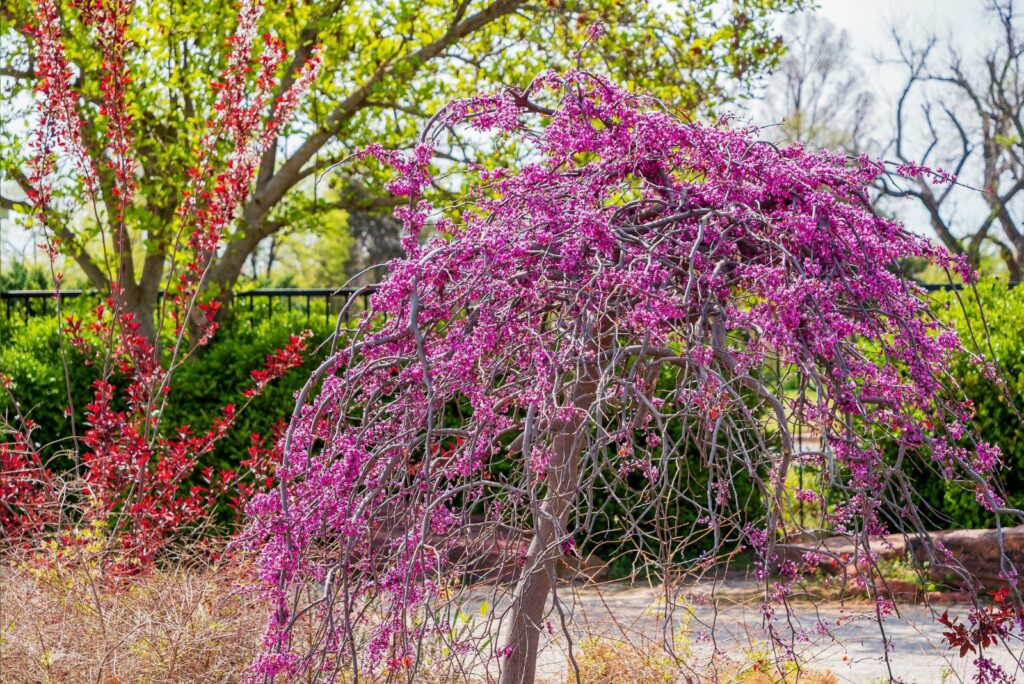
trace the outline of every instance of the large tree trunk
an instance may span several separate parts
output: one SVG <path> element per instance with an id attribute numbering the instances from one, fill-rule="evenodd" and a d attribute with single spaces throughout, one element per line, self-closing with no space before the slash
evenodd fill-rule
<path id="1" fill-rule="evenodd" d="M 556 563 L 563 556 L 562 543 L 570 510 L 578 487 L 578 465 L 581 452 L 586 442 L 587 412 L 595 400 L 597 367 L 588 363 L 575 384 L 573 403 L 578 410 L 572 418 L 551 425 L 553 454 L 545 474 L 546 496 L 540 500 L 534 513 L 534 534 L 527 552 L 522 575 L 515 589 L 511 625 L 505 640 L 505 647 L 509 654 L 504 664 L 501 684 L 535 684 L 539 642 L 547 599 L 556 580 Z"/>
<path id="2" fill-rule="evenodd" d="M 220 301 L 221 307 L 217 317 L 217 321 L 223 321 L 232 304 L 235 286 L 242 274 L 246 262 L 257 248 L 262 240 L 276 232 L 282 225 L 277 223 L 268 223 L 266 219 L 267 211 L 255 205 L 257 201 L 253 200 L 242 217 L 247 227 L 239 238 L 229 241 L 222 253 L 216 258 L 209 271 L 204 288 Z M 190 324 L 190 333 L 197 333 L 200 327 L 194 319 Z"/>
<path id="3" fill-rule="evenodd" d="M 131 300 L 126 302 L 124 306 L 127 312 L 133 314 L 136 322 L 139 324 L 138 332 L 143 335 L 146 339 L 155 345 L 159 343 L 156 327 L 155 318 L 157 304 L 155 297 L 152 299 L 141 297 L 136 297 Z"/>
<path id="4" fill-rule="evenodd" d="M 137 284 L 126 277 L 120 291 L 113 294 L 114 308 L 119 314 L 131 314 L 139 327 L 137 332 L 142 335 L 150 342 L 156 345 L 158 341 L 157 337 L 155 311 L 157 304 L 157 295 L 141 288 Z"/>

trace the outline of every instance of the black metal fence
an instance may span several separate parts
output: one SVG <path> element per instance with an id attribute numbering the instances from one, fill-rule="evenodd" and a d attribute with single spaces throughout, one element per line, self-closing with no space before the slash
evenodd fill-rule
<path id="1" fill-rule="evenodd" d="M 919 283 L 919 285 L 929 292 L 942 291 L 961 290 L 968 286 L 962 283 L 942 283 L 938 284 L 930 283 Z M 1019 285 L 1022 281 L 1012 280 L 1006 282 L 1007 289 L 1011 289 Z"/>
<path id="2" fill-rule="evenodd" d="M 286 312 L 290 314 L 296 310 L 304 312 L 308 323 L 321 312 L 314 313 L 314 308 L 319 309 L 318 305 L 322 301 L 324 305 L 323 315 L 325 323 L 329 323 L 345 309 L 346 319 L 369 306 L 369 300 L 375 290 L 375 285 L 354 288 L 267 288 L 244 291 L 235 295 L 235 310 L 237 315 L 248 315 L 251 322 L 258 315 L 272 316 L 277 312 Z M 267 302 L 265 307 L 256 306 L 262 301 Z M 345 307 L 351 301 L 354 306 Z"/>
<path id="3" fill-rule="evenodd" d="M 374 290 L 374 285 L 354 288 L 262 288 L 239 292 L 234 295 L 236 315 L 247 317 L 251 321 L 281 313 L 305 312 L 307 322 L 311 322 L 314 316 L 323 316 L 327 325 L 354 299 L 353 306 L 348 307 L 348 314 L 365 309 Z M 51 315 L 56 309 L 56 296 L 53 291 L 41 290 L 0 291 L 0 312 L 7 322 L 19 318 L 28 321 L 30 317 Z M 62 300 L 73 300 L 83 298 L 92 298 L 99 301 L 101 294 L 93 290 L 64 290 L 59 293 Z"/>
<path id="4" fill-rule="evenodd" d="M 353 288 L 266 288 L 247 290 L 235 294 L 235 313 L 253 321 L 282 312 L 304 311 L 308 322 L 312 321 L 313 316 L 322 316 L 328 325 L 344 308 L 353 297 L 357 300 L 348 310 L 349 315 L 367 307 L 375 285 Z M 55 311 L 55 295 L 53 291 L 39 290 L 0 291 L 0 312 L 8 322 L 18 316 L 27 321 L 30 317 L 47 315 Z M 73 299 L 84 297 L 100 298 L 99 292 L 91 290 L 67 290 L 60 293 L 61 299 Z M 928 291 L 939 291 L 963 288 L 961 284 L 930 284 L 921 284 Z M 1019 281 L 1010 281 L 1007 285 L 1011 288 L 1018 285 Z M 319 306 L 322 301 L 323 311 Z"/>

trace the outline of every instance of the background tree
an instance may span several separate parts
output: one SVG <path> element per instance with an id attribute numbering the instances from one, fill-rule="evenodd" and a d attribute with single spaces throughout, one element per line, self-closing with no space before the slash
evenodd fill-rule
<path id="1" fill-rule="evenodd" d="M 39 265 L 28 262 L 23 259 L 13 259 L 0 274 L 0 290 L 33 290 L 45 289 L 50 285 L 51 281 L 49 274 L 46 269 Z"/>
<path id="2" fill-rule="evenodd" d="M 269 285 L 311 287 L 336 286 L 347 283 L 353 286 L 377 283 L 386 271 L 386 263 L 403 255 L 401 244 L 401 223 L 391 216 L 378 212 L 356 210 L 351 212 L 339 211 L 333 216 L 321 215 L 320 220 L 302 230 L 293 229 L 277 233 L 264 241 L 249 259 L 246 274 L 251 282 Z"/>
<path id="3" fill-rule="evenodd" d="M 346 283 L 350 267 L 352 240 L 348 234 L 352 215 L 342 210 L 324 212 L 312 220 L 298 221 L 285 229 L 275 233 L 262 242 L 248 259 L 244 274 L 247 283 L 258 286 L 279 287 L 336 287 Z"/>
<path id="4" fill-rule="evenodd" d="M 1024 129 L 1024 38 L 1014 1 L 1004 0 L 990 6 L 1000 31 L 988 50 L 978 58 L 964 55 L 951 45 L 940 55 L 941 44 L 934 36 L 918 47 L 904 33 L 894 31 L 899 64 L 906 70 L 906 80 L 895 106 L 895 134 L 888 153 L 903 164 L 940 166 L 960 179 L 962 186 L 933 184 L 932 179 L 918 176 L 904 182 L 894 178 L 883 179 L 884 194 L 896 198 L 913 198 L 925 210 L 934 233 L 948 250 L 965 255 L 973 266 L 980 267 L 986 254 L 996 254 L 1011 280 L 1021 280 L 1024 270 Z"/>
<path id="5" fill-rule="evenodd" d="M 412 1 L 358 3 L 301 1 L 269 4 L 262 26 L 283 40 L 288 56 L 277 74 L 283 93 L 319 44 L 326 69 L 314 95 L 262 156 L 254 188 L 231 229 L 227 245 L 210 266 L 208 282 L 216 295 L 226 298 L 260 242 L 301 220 L 312 221 L 325 210 L 389 210 L 395 201 L 379 193 L 380 182 L 364 168 L 338 164 L 355 150 L 374 141 L 398 147 L 414 138 L 425 116 L 468 87 L 518 83 L 541 67 L 560 64 L 581 25 L 600 20 L 615 28 L 591 56 L 626 82 L 640 82 L 692 110 L 722 100 L 774 62 L 781 49 L 768 21 L 778 12 L 800 5 L 799 0 L 738 0 L 723 7 L 713 0 L 658 4 L 614 1 L 529 3 L 513 0 Z M 99 162 L 100 214 L 81 213 L 82 195 L 74 186 L 56 184 L 53 215 L 62 239 L 96 288 L 106 291 L 116 278 L 130 307 L 149 336 L 154 335 L 152 311 L 162 277 L 170 266 L 169 248 L 179 227 L 175 219 L 201 128 L 215 101 L 207 87 L 223 67 L 220 50 L 234 3 L 191 0 L 161 0 L 139 4 L 128 27 L 123 58 L 136 76 L 123 93 L 133 113 L 130 133 L 144 144 L 131 172 L 139 187 L 126 209 L 136 230 L 122 233 L 105 254 L 96 243 L 113 215 L 115 176 Z M 25 28 L 31 16 L 28 0 L 18 0 L 0 9 L 0 75 L 5 105 L 0 121 L 0 157 L 5 177 L 26 186 L 24 122 L 38 76 L 38 61 Z M 111 130 L 102 115 L 104 82 L 92 75 L 103 56 L 96 46 L 99 34 L 80 20 L 90 0 L 69 0 L 60 7 L 66 49 L 83 113 L 82 141 L 96 163 Z M 475 142 L 454 138 L 445 156 L 464 159 L 473 157 Z M 2 204 L 17 211 L 26 207 L 23 202 L 8 196 Z M 226 155 L 227 143 L 213 141 L 213 147 Z"/>
<path id="6" fill-rule="evenodd" d="M 872 129 L 874 97 L 865 85 L 863 74 L 857 66 L 846 31 L 838 29 L 833 23 L 808 12 L 788 17 L 783 25 L 782 33 L 786 51 L 766 84 L 758 118 L 765 124 L 776 125 L 768 133 L 780 141 L 803 142 L 820 148 L 840 149 L 856 155 L 871 146 L 867 136 Z"/>
<path id="7" fill-rule="evenodd" d="M 348 233 L 351 240 L 349 270 L 353 274 L 363 274 L 356 279 L 362 284 L 377 282 L 384 275 L 380 270 L 373 267 L 403 256 L 401 244 L 401 224 L 392 217 L 376 215 L 368 212 L 357 212 L 349 215 Z"/>

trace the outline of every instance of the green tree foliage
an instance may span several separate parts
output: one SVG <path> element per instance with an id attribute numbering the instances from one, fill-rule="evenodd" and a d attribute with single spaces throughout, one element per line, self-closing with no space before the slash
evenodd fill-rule
<path id="1" fill-rule="evenodd" d="M 31 289 L 47 289 L 51 287 L 51 277 L 43 267 L 18 259 L 6 264 L 0 275 L 0 291 Z"/>
<path id="2" fill-rule="evenodd" d="M 326 69 L 299 115 L 263 157 L 257 181 L 228 244 L 210 270 L 215 291 L 226 294 L 246 271 L 246 263 L 263 242 L 283 231 L 302 234 L 341 212 L 387 213 L 391 204 L 374 169 L 353 163 L 339 163 L 358 148 L 374 142 L 400 148 L 414 143 L 424 119 L 450 98 L 503 85 L 521 86 L 537 72 L 578 58 L 601 68 L 619 80 L 640 85 L 687 111 L 705 111 L 743 91 L 778 59 L 782 46 L 771 28 L 774 15 L 801 6 L 804 0 L 698 0 L 656 3 L 639 0 L 460 0 L 381 0 L 369 2 L 269 0 L 262 27 L 284 39 L 291 55 L 280 73 L 282 93 L 317 45 L 321 45 Z M 193 151 L 216 96 L 210 85 L 223 67 L 224 41 L 236 25 L 234 4 L 225 0 L 155 0 L 137 4 L 129 35 L 135 46 L 127 58 L 134 77 L 129 96 L 139 148 L 139 188 L 128 224 L 138 227 L 127 250 L 135 254 L 136 315 L 152 308 L 177 226 L 175 212 Z M 24 186 L 26 142 L 34 82 L 31 44 L 24 27 L 32 22 L 32 0 L 9 0 L 0 7 L 0 175 Z M 69 0 L 60 0 L 69 57 L 79 75 L 77 86 L 85 113 L 84 140 L 97 155 L 105 132 L 100 107 L 99 53 Z M 64 222 L 75 258 L 102 291 L 117 268 L 101 250 L 86 251 L 104 216 L 84 216 L 72 184 L 64 185 Z M 575 54 L 592 22 L 603 22 L 611 30 L 581 58 Z M 474 140 L 455 138 L 441 156 L 473 158 L 479 151 Z M 16 196 L 0 198 L 3 208 L 28 210 Z M 109 201 L 109 177 L 100 190 Z"/>

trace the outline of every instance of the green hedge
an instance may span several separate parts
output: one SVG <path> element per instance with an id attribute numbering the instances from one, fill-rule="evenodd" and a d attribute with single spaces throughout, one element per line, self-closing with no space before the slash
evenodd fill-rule
<path id="1" fill-rule="evenodd" d="M 1024 508 L 1024 425 L 1007 400 L 1007 396 L 1020 407 L 1024 389 L 1024 287 L 1007 288 L 1005 281 L 985 280 L 978 284 L 977 295 L 971 290 L 935 293 L 934 310 L 941 319 L 954 325 L 965 345 L 984 354 L 987 359 L 995 358 L 1006 382 L 1006 394 L 984 376 L 980 367 L 965 357 L 958 358 L 949 370 L 977 410 L 973 426 L 980 438 L 1001 447 L 1006 466 L 1000 479 L 1009 504 Z M 994 524 L 994 517 L 976 502 L 973 489 L 961 483 L 946 483 L 934 473 L 921 475 L 918 491 L 926 501 L 957 527 L 988 527 Z"/>
<path id="2" fill-rule="evenodd" d="M 330 330 L 320 315 L 307 318 L 304 313 L 258 316 L 251 319 L 241 316 L 223 325 L 207 348 L 201 350 L 176 370 L 161 426 L 166 432 L 188 424 L 195 433 L 209 428 L 225 404 L 243 404 L 242 392 L 253 385 L 249 373 L 261 366 L 267 354 L 286 343 L 289 336 L 307 328 L 313 329 L 312 347 L 327 336 Z M 55 317 L 6 322 L 0 329 L 4 342 L 0 351 L 0 372 L 13 380 L 13 393 L 23 412 L 37 424 L 33 439 L 53 455 L 59 455 L 60 446 L 71 434 L 70 419 L 63 414 L 68 401 Z M 252 433 L 269 434 L 277 422 L 289 418 L 293 404 L 293 395 L 304 383 L 319 360 L 311 354 L 303 365 L 269 386 L 240 416 L 235 427 L 204 464 L 223 468 L 234 467 L 245 457 Z M 78 427 L 82 429 L 84 407 L 92 399 L 92 383 L 100 376 L 97 368 L 84 364 L 82 354 L 68 349 L 68 372 Z M 10 397 L 0 395 L 0 415 L 13 416 Z"/>
<path id="3" fill-rule="evenodd" d="M 314 330 L 313 342 L 324 339 L 330 331 L 323 316 L 246 310 L 223 326 L 210 345 L 177 371 L 163 424 L 166 430 L 189 424 L 196 432 L 208 428 L 225 403 L 241 404 L 241 393 L 251 385 L 250 372 L 261 365 L 266 354 L 285 343 L 288 336 L 308 327 Z M 0 323 L 0 372 L 10 377 L 23 411 L 39 425 L 34 439 L 56 455 L 60 450 L 54 442 L 70 435 L 69 421 L 64 414 L 67 399 L 54 317 Z M 988 356 L 996 355 L 1010 394 L 1020 404 L 1024 383 L 1024 287 L 1009 289 L 999 281 L 987 281 L 978 286 L 979 307 L 972 291 L 935 293 L 934 310 L 942 319 L 954 324 L 967 345 L 973 344 L 971 331 Z M 1024 427 L 997 387 L 964 357 L 952 365 L 951 371 L 977 409 L 974 426 L 982 438 L 1003 449 L 1007 466 L 1001 481 L 1012 505 L 1024 508 Z M 304 366 L 270 386 L 239 419 L 238 424 L 204 465 L 234 468 L 247 452 L 251 433 L 270 434 L 276 422 L 289 418 L 294 395 L 321 359 L 310 356 Z M 930 470 L 913 473 L 922 501 L 941 513 L 933 522 L 964 527 L 981 527 L 993 524 L 992 516 L 978 505 L 971 490 L 960 483 L 948 483 Z M 68 368 L 79 425 L 98 373 L 71 350 Z M 590 547 L 615 546 L 612 538 L 620 528 L 623 511 L 608 505 L 591 524 Z M 642 484 L 628 479 L 616 485 L 624 501 L 642 511 L 646 502 Z M 754 517 L 762 506 L 746 477 L 739 475 L 739 507 Z M 683 474 L 699 490 L 706 476 L 695 463 L 668 463 L 664 465 Z M 695 512 L 680 501 L 666 511 L 674 525 L 690 526 Z M 8 398 L 0 394 L 0 416 L 13 410 Z M 987 323 L 987 340 L 981 312 Z"/>
<path id="4" fill-rule="evenodd" d="M 64 364 L 61 358 L 56 317 L 46 317 L 5 323 L 0 330 L 0 372 L 12 380 L 11 394 L 0 394 L 0 416 L 4 416 L 8 425 L 16 425 L 15 417 L 18 412 L 38 425 L 32 436 L 49 453 L 56 453 L 72 434 L 70 421 L 63 412 L 68 405 L 68 395 Z M 82 411 L 92 394 L 92 383 L 100 376 L 97 369 L 84 363 L 81 354 L 67 348 L 67 377 L 70 381 L 71 397 L 76 409 L 76 421 L 80 427 L 82 423 Z M 12 405 L 12 398 L 19 403 L 17 412 Z"/>
<path id="5" fill-rule="evenodd" d="M 223 406 L 230 403 L 240 405 L 243 401 L 240 393 L 252 386 L 251 371 L 261 367 L 267 354 L 287 343 L 289 336 L 311 326 L 314 333 L 310 341 L 311 353 L 307 355 L 304 364 L 268 386 L 241 414 L 232 431 L 220 442 L 211 465 L 222 468 L 233 468 L 246 454 L 251 434 L 270 435 L 276 422 L 289 420 L 294 404 L 294 394 L 302 387 L 322 358 L 312 351 L 330 333 L 321 318 L 309 325 L 304 316 L 298 315 L 268 319 L 251 326 L 245 321 L 237 321 L 219 334 L 207 350 L 178 369 L 174 379 L 174 387 L 164 420 L 167 426 L 189 424 L 196 432 L 209 428 Z"/>
<path id="6" fill-rule="evenodd" d="M 289 335 L 311 326 L 315 343 L 326 338 L 330 331 L 322 314 L 308 317 L 304 313 L 267 315 L 266 311 L 249 312 L 247 307 L 220 329 L 210 345 L 176 371 L 161 428 L 167 432 L 188 424 L 196 433 L 209 427 L 226 403 L 241 403 L 241 392 L 251 386 L 250 371 L 261 366 L 266 354 L 285 343 Z M 0 369 L 14 380 L 14 391 L 39 425 L 34 438 L 44 444 L 70 435 L 70 425 L 62 410 L 67 403 L 55 319 L 39 318 L 7 325 L 2 331 L 8 342 L 0 353 Z M 587 526 L 589 534 L 582 541 L 584 549 L 616 561 L 614 574 L 628 574 L 639 557 L 637 552 L 656 553 L 649 540 L 623 537 L 625 519 L 634 518 L 653 531 L 657 523 L 686 531 L 696 524 L 697 509 L 681 500 L 663 501 L 661 507 L 652 507 L 651 492 L 643 477 L 636 473 L 620 480 L 610 470 L 601 477 L 613 486 L 622 504 L 606 499 Z M 287 420 L 294 404 L 293 396 L 321 360 L 319 355 L 309 355 L 305 364 L 271 386 L 241 415 L 235 427 L 202 465 L 233 469 L 245 457 L 251 433 L 270 434 L 278 421 Z M 667 458 L 657 465 L 699 500 L 706 496 L 708 472 L 696 458 Z M 80 427 L 83 408 L 92 396 L 91 384 L 99 376 L 96 369 L 82 363 L 82 359 L 74 350 L 68 367 Z M 731 465 L 739 499 L 734 506 L 752 517 L 757 517 L 762 506 L 746 472 Z M 709 549 L 711 539 L 707 537 L 675 554 L 694 555 Z M 512 461 L 490 464 L 496 473 L 522 466 Z M 449 407 L 450 421 L 458 422 L 458 406 Z M 11 409 L 7 401 L 0 396 L 0 412 Z M 672 382 L 671 373 L 664 373 L 661 382 Z"/>

